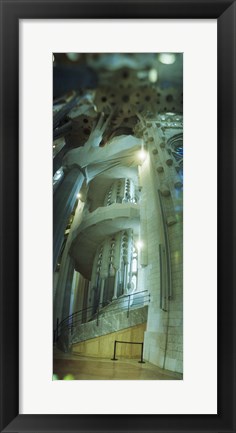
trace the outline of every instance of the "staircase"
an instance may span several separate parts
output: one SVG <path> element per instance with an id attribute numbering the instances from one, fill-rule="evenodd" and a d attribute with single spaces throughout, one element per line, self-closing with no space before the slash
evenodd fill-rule
<path id="1" fill-rule="evenodd" d="M 65 319 L 58 325 L 56 339 L 57 347 L 64 352 L 69 352 L 74 344 L 108 334 L 144 323 L 147 321 L 148 304 L 150 301 L 150 296 L 147 291 L 143 291 L 121 296 L 104 307 L 99 304 L 96 314 L 91 317 L 89 321 L 83 324 L 84 310 L 77 312 Z"/>

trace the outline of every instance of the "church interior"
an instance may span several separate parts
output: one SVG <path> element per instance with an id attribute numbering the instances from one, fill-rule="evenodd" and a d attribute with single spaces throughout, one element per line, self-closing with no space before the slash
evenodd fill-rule
<path id="1" fill-rule="evenodd" d="M 183 380 L 183 57 L 182 53 L 53 53 L 53 279 L 53 379 L 98 380 Z"/>

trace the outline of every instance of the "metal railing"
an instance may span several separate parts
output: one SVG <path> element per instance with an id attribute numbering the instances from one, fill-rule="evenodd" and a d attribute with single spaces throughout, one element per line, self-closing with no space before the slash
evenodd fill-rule
<path id="1" fill-rule="evenodd" d="M 116 349 L 117 343 L 124 344 L 130 344 L 141 345 L 141 358 L 139 362 L 140 363 L 145 363 L 145 361 L 143 361 L 143 342 L 137 342 L 121 341 L 115 340 L 114 343 L 114 351 L 113 358 L 110 360 L 116 361 L 119 359 L 117 358 L 116 357 Z"/>
<path id="2" fill-rule="evenodd" d="M 131 310 L 146 305 L 150 302 L 150 294 L 147 289 L 146 291 L 136 292 L 131 294 L 123 295 L 112 302 L 103 303 L 99 303 L 95 311 L 94 312 L 94 307 L 89 307 L 85 309 L 80 310 L 68 316 L 60 322 L 58 321 L 53 333 L 53 339 L 54 343 L 56 343 L 61 334 L 68 331 L 72 333 L 74 328 L 82 324 L 87 323 L 95 319 L 99 327 L 99 318 L 104 316 L 110 314 L 121 311 L 127 311 L 127 317 L 128 319 Z"/>

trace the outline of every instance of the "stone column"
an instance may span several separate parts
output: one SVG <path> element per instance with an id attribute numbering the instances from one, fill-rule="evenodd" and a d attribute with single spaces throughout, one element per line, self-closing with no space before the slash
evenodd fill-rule
<path id="1" fill-rule="evenodd" d="M 116 300 L 117 298 L 117 291 L 118 281 L 119 271 L 117 268 L 115 271 L 115 276 L 114 287 L 114 291 L 113 295 L 112 300 Z"/>
<path id="2" fill-rule="evenodd" d="M 69 264 L 66 282 L 64 296 L 62 314 L 62 319 L 63 319 L 68 316 L 69 316 L 70 312 L 70 308 L 72 289 L 72 285 L 74 273 L 74 263 L 72 259 L 70 257 L 69 260 Z"/>
<path id="3" fill-rule="evenodd" d="M 132 255 L 130 258 L 129 268 L 128 277 L 128 288 L 131 289 L 132 277 Z"/>
<path id="4" fill-rule="evenodd" d="M 64 232 L 68 222 L 69 217 L 72 211 L 76 201 L 77 195 L 81 188 L 84 180 L 84 176 L 82 173 L 80 168 L 76 166 L 71 169 L 65 176 L 62 182 L 59 186 L 54 195 L 53 202 L 53 270 L 55 270 L 58 258 L 63 241 L 64 236 Z"/>
<path id="5" fill-rule="evenodd" d="M 123 293 L 124 295 L 128 294 L 128 290 L 127 286 L 128 282 L 128 263 L 127 261 L 124 265 L 124 286 Z"/>
<path id="6" fill-rule="evenodd" d="M 72 284 L 72 280 L 73 276 L 74 268 L 72 265 L 72 261 L 68 254 L 66 248 L 65 250 L 66 254 L 63 254 L 63 258 L 57 283 L 56 291 L 54 299 L 53 311 L 54 329 L 58 318 L 59 322 L 65 318 L 68 314 L 65 313 L 66 309 L 64 306 L 64 302 L 68 295 L 69 285 Z M 64 294 L 67 290 L 67 295 Z"/>
<path id="7" fill-rule="evenodd" d="M 99 301 L 101 305 L 103 302 L 104 290 L 105 280 L 103 277 L 101 280 L 100 296 L 100 301 Z"/>

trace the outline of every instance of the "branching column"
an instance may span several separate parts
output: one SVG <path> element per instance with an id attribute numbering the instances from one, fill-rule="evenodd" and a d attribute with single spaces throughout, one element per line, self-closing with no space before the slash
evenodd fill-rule
<path id="1" fill-rule="evenodd" d="M 82 173 L 80 168 L 77 166 L 71 169 L 65 176 L 62 182 L 59 186 L 54 195 L 53 204 L 53 269 L 55 270 L 63 241 L 64 235 L 65 230 L 71 213 L 74 207 L 76 201 L 77 195 L 80 190 L 84 180 L 84 176 Z"/>

